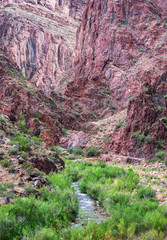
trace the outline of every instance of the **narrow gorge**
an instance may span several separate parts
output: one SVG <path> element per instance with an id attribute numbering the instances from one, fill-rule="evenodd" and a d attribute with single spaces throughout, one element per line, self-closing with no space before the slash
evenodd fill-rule
<path id="1" fill-rule="evenodd" d="M 80 240 L 84 239 L 95 240 L 137 239 L 146 240 L 156 240 L 167 239 L 167 121 L 167 0 L 161 0 L 0 0 L 0 240 L 24 239 L 29 240 Z"/>

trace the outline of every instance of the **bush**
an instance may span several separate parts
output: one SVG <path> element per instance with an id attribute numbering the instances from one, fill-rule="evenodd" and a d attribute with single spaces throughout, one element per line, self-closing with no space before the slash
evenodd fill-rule
<path id="1" fill-rule="evenodd" d="M 146 138 L 147 142 L 150 144 L 152 141 L 152 139 L 150 135 L 149 134 Z"/>
<path id="2" fill-rule="evenodd" d="M 117 107 L 112 105 L 108 106 L 111 107 L 109 108 L 113 110 L 117 109 Z"/>
<path id="3" fill-rule="evenodd" d="M 3 167 L 8 168 L 6 167 L 10 166 L 10 161 L 7 159 L 3 159 L 5 160 L 1 160 L 0 163 Z"/>
<path id="4" fill-rule="evenodd" d="M 50 149 L 50 150 L 55 152 L 59 155 L 62 155 L 62 150 L 60 149 L 56 146 L 52 146 Z"/>
<path id="5" fill-rule="evenodd" d="M 24 136 L 24 134 L 22 133 L 20 134 L 16 134 L 12 141 L 12 143 L 17 144 L 21 145 L 20 146 L 20 150 L 23 151 L 27 151 L 29 149 L 30 143 L 30 138 L 28 136 Z"/>
<path id="6" fill-rule="evenodd" d="M 99 147 L 91 146 L 87 148 L 86 151 L 87 152 L 86 155 L 87 157 L 91 157 L 98 156 L 102 153 L 101 152 L 98 148 Z"/>
<path id="7" fill-rule="evenodd" d="M 18 154 L 19 151 L 18 148 L 9 148 L 8 151 L 9 154 L 14 155 Z"/>
<path id="8" fill-rule="evenodd" d="M 150 187 L 145 188 L 140 190 L 138 194 L 140 198 L 146 198 L 155 197 L 156 195 L 155 191 L 149 186 Z"/>
<path id="9" fill-rule="evenodd" d="M 37 191 L 36 190 L 32 185 L 29 185 L 24 188 L 25 193 L 29 195 L 29 194 L 33 194 Z"/>
<path id="10" fill-rule="evenodd" d="M 20 131 L 22 131 L 23 133 L 27 133 L 28 130 L 27 130 L 25 121 L 23 120 L 16 123 L 18 124 Z"/>
<path id="11" fill-rule="evenodd" d="M 161 150 L 157 152 L 156 155 L 158 158 L 163 159 L 163 158 L 166 154 L 166 152 L 165 151 L 161 151 Z"/>
<path id="12" fill-rule="evenodd" d="M 23 151 L 23 152 L 20 153 L 20 156 L 23 158 L 27 158 L 28 157 L 28 153 Z"/>

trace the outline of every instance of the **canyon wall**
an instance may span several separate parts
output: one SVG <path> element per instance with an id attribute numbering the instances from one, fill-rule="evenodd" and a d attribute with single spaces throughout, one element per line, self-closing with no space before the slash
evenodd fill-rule
<path id="1" fill-rule="evenodd" d="M 110 139 L 107 150 L 126 155 L 145 156 L 153 156 L 157 150 L 156 146 L 158 141 L 165 141 L 166 147 L 166 123 L 162 119 L 167 116 L 166 103 L 167 83 L 166 75 L 167 65 L 166 53 L 167 51 L 167 34 L 166 30 L 167 8 L 165 1 L 161 0 L 157 1 L 125 0 L 90 0 L 84 13 L 83 19 L 77 34 L 77 40 L 75 64 L 75 76 L 74 81 L 68 84 L 68 89 L 66 93 L 68 96 L 72 94 L 81 99 L 85 99 L 89 95 L 89 105 L 102 100 L 97 98 L 95 94 L 87 95 L 92 87 L 95 89 L 105 85 L 112 98 L 111 99 L 116 102 L 118 108 L 128 105 L 127 127 L 123 129 L 116 129 L 114 136 L 110 136 Z M 136 144 L 135 134 L 137 131 L 139 139 L 144 134 L 142 141 Z M 153 140 L 146 141 L 146 137 Z"/>
<path id="2" fill-rule="evenodd" d="M 2 8 L 6 6 L 7 5 L 17 3 L 27 3 L 32 4 L 37 6 L 39 5 L 53 11 L 56 11 L 58 7 L 59 8 L 65 13 L 70 16 L 79 21 L 81 21 L 81 18 L 84 10 L 86 6 L 87 0 L 2 0 L 0 3 L 0 8 Z"/>
<path id="3" fill-rule="evenodd" d="M 67 82 L 72 80 L 73 76 L 73 71 L 72 67 L 76 37 L 76 32 L 79 25 L 80 18 L 85 6 L 85 2 L 80 0 L 76 1 L 35 1 L 24 1 L 14 0 L 16 1 L 9 0 L 0 2 L 1 9 L 0 10 L 0 47 L 17 65 L 26 76 L 41 89 L 47 92 L 54 90 L 61 91 L 61 88 L 66 85 Z"/>

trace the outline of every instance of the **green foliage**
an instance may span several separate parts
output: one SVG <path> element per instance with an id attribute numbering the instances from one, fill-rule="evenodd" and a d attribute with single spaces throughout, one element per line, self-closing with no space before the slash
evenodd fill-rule
<path id="1" fill-rule="evenodd" d="M 34 136 L 31 138 L 33 143 L 38 145 L 42 145 L 42 138 L 41 138 Z"/>
<path id="2" fill-rule="evenodd" d="M 17 125 L 18 125 L 21 132 L 26 133 L 27 133 L 28 130 L 27 130 L 25 121 L 23 120 L 19 121 L 18 120 Z"/>
<path id="3" fill-rule="evenodd" d="M 82 148 L 78 147 L 73 147 L 75 148 L 68 148 L 67 151 L 71 154 L 77 155 L 80 156 L 84 156 L 84 150 Z"/>
<path id="4" fill-rule="evenodd" d="M 160 106 L 159 105 L 157 109 L 159 112 L 163 112 L 162 111 L 163 108 Z"/>
<path id="5" fill-rule="evenodd" d="M 24 135 L 23 133 L 19 134 L 19 133 L 15 135 L 12 141 L 12 143 L 17 144 L 21 145 L 20 146 L 20 150 L 23 151 L 27 151 L 30 145 L 30 140 L 29 136 L 24 136 Z"/>
<path id="6" fill-rule="evenodd" d="M 9 148 L 8 151 L 9 154 L 14 155 L 18 154 L 19 151 L 18 148 Z"/>
<path id="7" fill-rule="evenodd" d="M 155 198 L 155 193 L 150 187 L 144 188 L 139 185 L 139 175 L 134 172 L 130 169 L 127 171 L 121 168 L 115 167 L 110 167 L 101 162 L 75 162 L 67 161 L 65 170 L 58 174 L 49 174 L 48 181 L 52 183 L 52 192 L 45 188 L 39 190 L 39 195 L 37 199 L 32 195 L 28 198 L 14 200 L 12 205 L 2 205 L 0 209 L 0 238 L 4 240 L 24 239 L 31 240 L 54 240 L 58 239 L 75 240 L 92 239 L 96 240 L 119 239 L 140 239 L 161 240 L 165 236 L 167 223 L 166 210 L 165 206 L 159 206 Z M 99 201 L 101 205 L 105 208 L 108 214 L 109 218 L 104 222 L 99 223 L 91 222 L 84 226 L 76 228 L 67 228 L 75 218 L 78 208 L 77 200 L 74 189 L 71 188 L 71 181 L 79 180 L 80 189 Z"/>
<path id="8" fill-rule="evenodd" d="M 145 139 L 145 135 L 141 134 L 141 132 L 139 131 L 137 131 L 133 133 L 132 136 L 132 137 L 136 139 L 137 143 L 140 145 L 143 143 Z"/>
<path id="9" fill-rule="evenodd" d="M 4 159 L 3 158 L 5 154 L 4 151 L 0 151 L 0 159 Z"/>
<path id="10" fill-rule="evenodd" d="M 147 134 L 146 139 L 149 144 L 152 143 L 152 138 L 149 134 L 148 136 Z"/>
<path id="11" fill-rule="evenodd" d="M 100 151 L 98 148 L 99 147 L 91 146 L 87 148 L 86 151 L 86 156 L 89 157 L 99 156 L 101 152 Z"/>
<path id="12" fill-rule="evenodd" d="M 134 97 L 131 93 L 129 100 L 131 102 L 135 101 L 134 100 Z"/>
<path id="13" fill-rule="evenodd" d="M 28 157 L 28 153 L 23 151 L 23 152 L 20 153 L 20 156 L 23 158 L 27 158 Z"/>
<path id="14" fill-rule="evenodd" d="M 59 155 L 62 155 L 62 150 L 60 149 L 56 146 L 52 146 L 50 149 L 50 150 L 55 152 Z"/>
<path id="15" fill-rule="evenodd" d="M 167 117 L 163 117 L 163 118 L 160 119 L 165 123 L 167 123 Z"/>
<path id="16" fill-rule="evenodd" d="M 22 168 L 28 172 L 28 173 L 33 172 L 34 169 L 33 168 L 31 163 L 29 162 L 25 162 L 22 164 Z"/>
<path id="17" fill-rule="evenodd" d="M 66 129 L 62 128 L 62 134 L 63 136 L 67 136 L 67 134 L 68 134 Z"/>
<path id="18" fill-rule="evenodd" d="M 35 194 L 36 190 L 32 185 L 29 185 L 25 187 L 24 190 L 25 194 L 31 195 L 29 194 Z"/>
<path id="19" fill-rule="evenodd" d="M 122 127 L 125 126 L 126 123 L 122 121 L 119 121 L 117 125 L 120 129 Z"/>
<path id="20" fill-rule="evenodd" d="M 110 90 L 109 89 L 106 89 L 105 88 L 104 93 L 109 95 L 110 94 Z"/>
<path id="21" fill-rule="evenodd" d="M 0 123 L 5 123 L 6 121 L 1 115 L 0 118 Z M 2 105 L 1 102 L 0 105 Z"/>
<path id="22" fill-rule="evenodd" d="M 3 167 L 8 168 L 6 167 L 10 166 L 10 161 L 7 159 L 2 159 L 4 160 L 0 160 L 0 163 Z"/>
<path id="23" fill-rule="evenodd" d="M 117 107 L 112 105 L 108 106 L 111 107 L 109 108 L 113 110 L 117 109 Z"/>
<path id="24" fill-rule="evenodd" d="M 149 187 L 141 189 L 138 194 L 140 198 L 151 198 L 156 196 L 156 194 L 154 190 L 149 186 Z"/>
<path id="25" fill-rule="evenodd" d="M 161 150 L 157 152 L 156 155 L 158 158 L 163 159 L 163 158 L 167 153 L 164 151 Z"/>
<path id="26" fill-rule="evenodd" d="M 0 191 L 5 191 L 9 188 L 13 188 L 14 186 L 15 185 L 11 182 L 3 182 L 5 183 L 1 182 L 0 185 Z"/>
<path id="27" fill-rule="evenodd" d="M 53 174 L 48 177 L 52 183 L 52 187 L 57 190 L 50 191 L 47 189 L 40 189 L 40 195 L 37 200 L 35 197 L 31 196 L 29 198 L 19 199 L 14 200 L 12 205 L 5 205 L 0 208 L 0 227 L 1 231 L 0 234 L 0 238 L 4 240 L 21 239 L 25 239 L 24 236 L 26 236 L 26 239 L 33 239 L 34 236 L 38 236 L 39 231 L 40 233 L 40 239 L 47 239 L 41 234 L 45 232 L 47 236 L 51 236 L 44 230 L 51 228 L 53 233 L 55 234 L 63 228 L 67 227 L 74 218 L 77 212 L 78 206 L 76 196 L 74 192 L 71 188 L 70 183 L 67 177 L 62 174 L 57 175 Z"/>

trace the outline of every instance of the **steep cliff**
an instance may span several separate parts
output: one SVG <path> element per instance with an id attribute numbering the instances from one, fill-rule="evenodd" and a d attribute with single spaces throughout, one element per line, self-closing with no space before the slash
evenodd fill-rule
<path id="1" fill-rule="evenodd" d="M 0 46 L 11 59 L 21 70 L 27 77 L 41 89 L 47 92 L 54 89 L 61 90 L 62 84 L 64 85 L 73 78 L 73 71 L 72 66 L 76 36 L 76 32 L 78 27 L 81 14 L 85 6 L 85 1 L 78 1 L 78 3 L 69 1 L 17 1 L 0 1 Z M 70 15 L 74 17 L 74 18 L 68 16 Z"/>
<path id="2" fill-rule="evenodd" d="M 87 103 L 90 107 L 94 106 L 94 109 L 99 109 L 100 105 L 104 104 L 105 99 L 99 98 L 99 95 L 94 94 L 93 89 L 98 89 L 105 86 L 111 101 L 114 101 L 119 110 L 128 105 L 128 111 L 126 123 L 127 127 L 124 129 L 116 129 L 114 136 L 109 137 L 113 138 L 112 143 L 108 149 L 119 153 L 140 156 L 153 156 L 157 150 L 158 141 L 163 141 L 166 147 L 166 125 L 165 120 L 167 115 L 166 106 L 167 81 L 166 76 L 167 63 L 166 56 L 167 47 L 166 18 L 167 6 L 165 2 L 161 0 L 157 1 L 123 0 L 97 0 L 90 0 L 84 13 L 83 19 L 77 34 L 77 40 L 75 64 L 75 76 L 74 81 L 68 84 L 68 90 L 66 93 L 68 96 L 72 94 L 84 101 L 89 96 Z M 136 144 L 137 140 L 141 135 L 143 139 Z M 138 136 L 134 137 L 137 131 Z"/>

